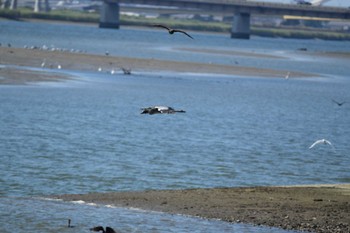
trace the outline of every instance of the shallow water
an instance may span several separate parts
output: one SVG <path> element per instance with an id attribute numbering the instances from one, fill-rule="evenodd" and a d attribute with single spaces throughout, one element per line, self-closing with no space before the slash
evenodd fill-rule
<path id="1" fill-rule="evenodd" d="M 90 228 L 100 225 L 109 226 L 118 232 L 132 232 L 136 233 L 147 232 L 242 232 L 267 232 L 276 233 L 285 232 L 276 228 L 254 227 L 244 224 L 231 224 L 216 220 L 209 220 L 188 216 L 166 214 L 158 212 L 143 211 L 138 209 L 130 209 L 107 206 L 95 205 L 91 203 L 84 203 L 80 201 L 70 203 L 55 200 L 39 199 L 17 198 L 4 198 L 0 203 L 0 207 L 6 207 L 7 213 L 0 213 L 1 218 L 9 219 L 1 225 L 2 232 L 9 232 L 13 226 L 20 226 L 18 232 L 61 232 L 65 233 L 74 232 L 89 232 Z M 68 218 L 73 218 L 71 225 L 74 228 L 67 228 Z M 294 231 L 284 231 L 288 233 Z"/>
<path id="2" fill-rule="evenodd" d="M 78 73 L 64 69 L 59 72 L 73 74 L 78 78 L 68 82 L 22 86 L 0 86 L 0 151 L 1 155 L 0 172 L 0 207 L 6 211 L 0 214 L 0 230 L 7 232 L 11 228 L 20 232 L 70 232 L 65 226 L 67 218 L 71 218 L 76 226 L 73 231 L 83 232 L 95 225 L 110 225 L 123 232 L 272 232 L 285 232 L 278 229 L 262 228 L 246 225 L 225 223 L 181 216 L 46 200 L 31 198 L 51 194 L 100 192 L 157 189 L 172 189 L 272 185 L 283 185 L 350 182 L 349 165 L 350 105 L 337 106 L 331 100 L 350 101 L 349 71 L 346 66 L 348 59 L 316 57 L 296 52 L 297 47 L 306 47 L 313 51 L 350 51 L 349 42 L 333 42 L 314 40 L 293 40 L 254 38 L 248 41 L 232 40 L 224 35 L 194 33 L 196 44 L 181 37 L 169 37 L 157 31 L 125 29 L 117 31 L 77 25 L 59 25 L 0 21 L 0 41 L 4 44 L 9 41 L 15 46 L 47 44 L 62 48 L 76 48 L 98 54 L 108 50 L 111 54 L 155 58 L 228 64 L 238 59 L 240 64 L 265 68 L 276 68 L 284 70 L 311 72 L 321 76 L 316 78 L 278 79 L 216 75 L 198 75 L 166 72 L 158 73 L 136 71 L 130 76 L 101 73 Z M 276 59 L 187 52 L 179 52 L 179 47 L 239 50 L 283 55 Z M 167 105 L 186 110 L 186 114 L 164 115 L 140 115 L 140 108 L 153 105 Z M 314 141 L 325 137 L 332 142 L 335 149 L 322 145 L 311 150 L 307 149 Z"/>

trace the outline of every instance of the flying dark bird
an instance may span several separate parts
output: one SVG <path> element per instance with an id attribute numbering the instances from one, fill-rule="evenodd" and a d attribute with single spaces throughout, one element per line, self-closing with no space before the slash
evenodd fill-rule
<path id="1" fill-rule="evenodd" d="M 98 232 L 102 231 L 102 233 L 116 233 L 116 231 L 112 228 L 107 226 L 105 231 L 104 228 L 101 226 L 97 226 L 90 229 L 90 231 L 93 231 Z"/>
<path id="2" fill-rule="evenodd" d="M 151 114 L 149 115 L 158 114 L 168 114 L 181 113 L 185 113 L 185 111 L 183 110 L 175 110 L 174 108 L 166 106 L 155 106 L 151 107 L 144 108 L 140 109 L 142 110 L 141 114 Z"/>
<path id="3" fill-rule="evenodd" d="M 172 29 L 166 26 L 159 24 L 154 24 L 156 25 L 151 25 L 155 27 L 160 27 L 168 30 L 169 34 L 174 34 L 176 32 L 182 33 L 191 38 L 191 39 L 195 39 L 193 37 L 186 32 L 182 30 L 176 29 Z"/>
<path id="4" fill-rule="evenodd" d="M 346 102 L 338 102 L 333 99 L 331 100 L 339 106 L 341 106 Z"/>

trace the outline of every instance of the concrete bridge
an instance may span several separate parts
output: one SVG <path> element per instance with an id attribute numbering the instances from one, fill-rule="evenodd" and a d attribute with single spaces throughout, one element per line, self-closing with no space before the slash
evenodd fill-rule
<path id="1" fill-rule="evenodd" d="M 99 26 L 103 28 L 119 28 L 119 14 L 120 8 L 119 3 L 159 6 L 166 7 L 176 7 L 180 9 L 198 9 L 199 12 L 209 12 L 225 14 L 233 14 L 234 18 L 231 31 L 231 37 L 234 38 L 250 39 L 250 18 L 251 14 L 271 15 L 284 15 L 303 16 L 325 18 L 346 19 L 350 19 L 350 9 L 346 8 L 315 6 L 292 4 L 272 3 L 241 0 L 103 0 L 100 17 L 100 22 Z"/>

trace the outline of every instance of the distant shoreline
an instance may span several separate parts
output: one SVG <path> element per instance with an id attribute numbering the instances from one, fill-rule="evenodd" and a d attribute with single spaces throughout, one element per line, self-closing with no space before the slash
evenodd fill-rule
<path id="1" fill-rule="evenodd" d="M 140 74 L 143 72 L 159 74 L 163 72 L 226 75 L 230 75 L 240 77 L 285 78 L 286 74 L 290 71 L 289 78 L 306 78 L 319 77 L 319 74 L 308 73 L 288 70 L 279 70 L 241 66 L 238 62 L 228 65 L 188 62 L 181 62 L 177 61 L 140 58 L 125 57 L 109 55 L 103 55 L 84 53 L 80 53 L 65 51 L 52 51 L 39 48 L 32 49 L 28 48 L 23 48 L 7 47 L 6 40 L 0 49 L 0 64 L 4 67 L 0 69 L 0 85 L 4 84 L 13 85 L 22 85 L 34 82 L 61 81 L 74 78 L 61 71 L 68 70 L 82 72 L 98 72 L 99 67 L 105 73 L 110 73 L 113 69 L 116 74 L 122 74 L 122 68 L 131 69 L 131 72 Z M 211 49 L 199 49 L 188 47 L 179 47 L 173 49 L 181 51 L 190 51 L 199 55 L 203 53 L 207 53 L 238 56 L 262 59 L 266 58 L 271 59 L 286 59 L 286 57 L 247 51 L 227 51 Z M 308 56 L 319 56 L 331 58 L 336 58 L 350 60 L 350 52 L 311 52 L 300 52 Z M 31 70 L 30 68 L 38 68 L 43 70 Z M 45 60 L 45 67 L 40 67 Z M 62 70 L 57 73 L 59 65 Z"/>
<path id="2" fill-rule="evenodd" d="M 38 20 L 83 23 L 94 23 L 98 27 L 99 17 L 98 13 L 93 13 L 79 12 L 67 10 L 58 10 L 47 13 L 43 12 L 35 13 L 28 9 L 8 10 L 0 10 L 0 17 L 13 20 L 31 20 L 35 19 Z M 342 40 L 346 41 L 350 40 L 350 33 L 316 29 L 312 28 L 290 28 L 268 27 L 261 27 L 251 26 L 251 35 L 265 37 L 275 37 L 299 39 L 311 39 L 338 40 Z M 231 25 L 220 22 L 205 22 L 194 20 L 187 20 L 157 19 L 150 19 L 139 17 L 123 16 L 122 14 L 120 21 L 121 26 L 137 26 L 142 27 L 157 23 L 164 23 L 174 28 L 178 27 L 184 29 L 198 31 L 228 33 L 230 33 Z"/>
<path id="3" fill-rule="evenodd" d="M 54 195 L 49 197 L 66 201 L 76 201 L 80 200 L 88 203 L 92 203 L 130 208 L 139 208 L 144 210 L 165 212 L 175 214 L 179 214 L 197 216 L 209 219 L 218 219 L 229 222 L 236 223 L 244 223 L 281 228 L 291 230 L 297 230 L 328 233 L 341 232 L 350 232 L 350 184 L 336 184 L 332 185 L 313 185 L 297 186 L 275 187 L 248 187 L 226 188 L 198 189 L 172 190 L 152 190 L 136 192 L 121 192 L 78 194 Z"/>

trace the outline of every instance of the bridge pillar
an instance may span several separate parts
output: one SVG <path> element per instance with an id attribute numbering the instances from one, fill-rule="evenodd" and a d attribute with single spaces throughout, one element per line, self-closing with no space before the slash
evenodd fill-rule
<path id="1" fill-rule="evenodd" d="M 234 19 L 231 32 L 231 38 L 248 39 L 250 38 L 250 14 L 248 13 L 237 13 L 234 15 Z"/>
<path id="2" fill-rule="evenodd" d="M 103 1 L 101 8 L 100 17 L 99 27 L 102 28 L 110 28 L 119 29 L 119 3 L 112 3 Z"/>

